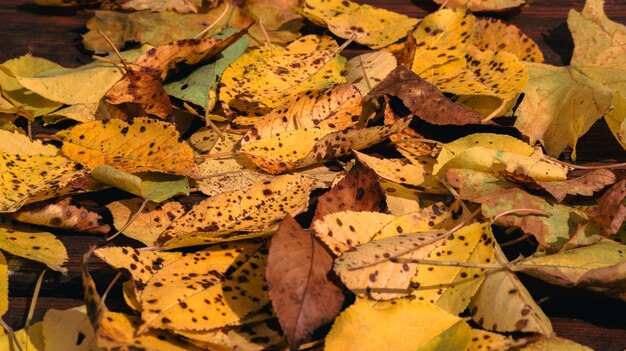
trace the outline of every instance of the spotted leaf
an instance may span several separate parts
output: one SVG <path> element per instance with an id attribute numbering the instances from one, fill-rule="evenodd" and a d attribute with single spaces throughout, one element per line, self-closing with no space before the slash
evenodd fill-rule
<path id="1" fill-rule="evenodd" d="M 390 52 L 382 51 L 374 51 L 354 57 L 348 61 L 345 68 L 346 72 L 346 78 L 348 82 L 355 85 L 362 95 L 366 95 L 388 75 L 397 65 L 397 60 Z"/>
<path id="2" fill-rule="evenodd" d="M 521 6 L 525 3 L 525 0 L 473 0 L 469 1 L 459 0 L 451 0 L 447 1 L 443 0 L 434 0 L 436 3 L 441 4 L 445 3 L 447 7 L 454 8 L 462 8 L 467 6 L 471 10 L 477 12 L 486 11 L 490 12 L 495 11 L 501 11 Z"/>

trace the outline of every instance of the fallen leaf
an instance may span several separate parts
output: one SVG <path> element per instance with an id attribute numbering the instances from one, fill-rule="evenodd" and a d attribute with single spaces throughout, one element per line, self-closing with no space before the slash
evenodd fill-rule
<path id="1" fill-rule="evenodd" d="M 46 350 L 55 351 L 88 351 L 97 348 L 95 341 L 95 332 L 91 324 L 87 315 L 85 306 L 81 306 L 76 308 L 65 310 L 61 310 L 52 308 L 47 311 L 43 319 L 42 332 Z"/>
<path id="2" fill-rule="evenodd" d="M 148 202 L 143 211 L 137 216 L 133 220 L 122 232 L 126 236 L 142 242 L 147 246 L 154 246 L 157 239 L 162 232 L 176 219 L 182 216 L 185 211 L 183 207 L 179 202 L 173 201 L 160 203 Z M 131 199 L 113 202 L 105 206 L 112 214 L 114 227 L 120 229 L 124 227 L 128 221 L 139 209 L 143 200 L 139 199 Z"/>
<path id="3" fill-rule="evenodd" d="M 314 128 L 334 130 L 344 130 L 355 125 L 358 121 L 361 110 L 361 94 L 355 86 L 350 84 L 340 84 L 326 90 L 308 91 L 300 93 L 291 98 L 283 104 L 273 109 L 270 113 L 258 119 L 254 126 L 244 137 L 241 141 L 242 145 L 279 134 L 287 131 L 313 129 Z"/>
<path id="4" fill-rule="evenodd" d="M 355 303 L 342 312 L 336 320 L 325 340 L 325 350 L 332 351 L 355 349 L 366 351 L 389 349 L 400 351 L 416 350 L 423 351 L 443 348 L 457 350 L 464 350 L 469 343 L 471 328 L 461 319 L 448 313 L 437 306 L 419 301 L 398 300 L 374 303 L 365 299 L 358 299 Z M 398 337 L 398 335 L 409 335 L 412 337 Z"/>
<path id="5" fill-rule="evenodd" d="M 37 351 L 44 351 L 44 337 L 42 333 L 42 322 L 36 322 L 27 329 L 22 329 L 15 331 L 15 335 L 22 350 Z M 13 339 L 9 333 L 0 334 L 0 349 L 12 351 L 19 351 L 20 349 L 16 347 Z"/>
<path id="6" fill-rule="evenodd" d="M 532 343 L 520 349 L 520 351 L 592 351 L 593 349 L 582 345 L 570 340 L 558 337 L 553 337 L 549 338 L 546 338 Z"/>
<path id="7" fill-rule="evenodd" d="M 526 288 L 514 273 L 508 270 L 497 270 L 485 275 L 484 281 L 477 292 L 471 299 L 469 309 L 473 320 L 484 328 L 499 332 L 524 332 L 537 333 L 549 336 L 553 335 L 553 329 L 550 321 L 540 307 L 534 300 Z M 499 245 L 495 245 L 495 262 L 506 266 L 509 262 L 501 250 Z"/>
<path id="8" fill-rule="evenodd" d="M 296 350 L 301 343 L 309 339 L 309 334 L 319 327 L 332 321 L 340 311 L 344 298 L 342 290 L 326 277 L 332 268 L 333 258 L 317 241 L 313 235 L 303 230 L 300 226 L 291 216 L 287 215 L 281 224 L 276 234 L 272 237 L 267 261 L 266 278 L 269 289 L 269 295 L 276 314 L 292 350 Z"/>
<path id="9" fill-rule="evenodd" d="M 221 80 L 222 87 L 219 92 L 219 99 L 225 106 L 226 112 L 230 114 L 255 115 L 259 116 L 266 114 L 298 93 L 310 90 L 317 90 L 326 88 L 338 83 L 344 83 L 346 79 L 340 75 L 345 63 L 344 59 L 336 56 L 338 48 L 337 44 L 332 38 L 325 36 L 308 35 L 291 43 L 284 49 L 276 47 L 251 50 L 239 57 L 223 72 Z"/>
<path id="10" fill-rule="evenodd" d="M 327 26 L 331 32 L 341 38 L 348 39 L 355 35 L 355 42 L 368 46 L 374 49 L 379 49 L 389 45 L 405 37 L 407 33 L 418 23 L 417 19 L 413 18 L 384 9 L 365 4 L 360 4 L 350 1 L 334 0 L 330 1 L 318 0 L 305 0 L 302 5 L 300 12 L 306 17 L 317 23 Z"/>
<path id="11" fill-rule="evenodd" d="M 523 61 L 534 62 L 540 63 L 544 61 L 543 55 L 537 44 L 517 27 L 513 24 L 509 24 L 493 18 L 478 18 L 475 22 L 471 39 L 472 45 L 484 50 L 503 50 L 513 54 Z M 473 1 L 469 4 L 473 4 L 477 1 Z"/>
<path id="12" fill-rule="evenodd" d="M 391 214 L 397 216 L 419 211 L 421 207 L 419 202 L 420 190 L 400 185 L 389 181 L 381 180 L 380 183 L 384 190 L 387 206 L 387 211 Z"/>
<path id="13" fill-rule="evenodd" d="M 355 166 L 348 172 L 346 176 L 329 191 L 319 197 L 313 221 L 320 219 L 328 214 L 343 211 L 362 211 L 383 212 L 386 208 L 384 191 L 378 182 L 375 172 L 365 165 L 357 161 Z"/>
<path id="14" fill-rule="evenodd" d="M 66 230 L 76 231 L 97 234 L 105 234 L 109 232 L 111 228 L 108 224 L 102 224 L 102 217 L 97 213 L 90 211 L 84 207 L 73 205 L 70 198 L 66 198 L 57 202 L 46 205 L 42 207 L 36 206 L 31 206 L 27 208 L 23 208 L 19 211 L 11 216 L 14 219 L 21 222 Z"/>
<path id="15" fill-rule="evenodd" d="M 598 204 L 598 210 L 593 215 L 593 221 L 599 226 L 600 226 L 605 234 L 610 235 L 617 233 L 620 229 L 626 217 L 626 206 L 622 203 L 626 197 L 626 180 L 621 180 L 610 188 L 597 200 Z"/>
<path id="16" fill-rule="evenodd" d="M 437 180 L 433 175 L 432 171 L 434 162 L 422 164 L 417 164 L 409 163 L 402 159 L 383 158 L 379 158 L 371 156 L 355 151 L 355 154 L 358 159 L 373 170 L 380 177 L 396 183 L 412 186 L 419 190 L 426 191 L 434 193 L 441 192 L 441 186 Z"/>
<path id="17" fill-rule="evenodd" d="M 346 154 L 353 150 L 360 150 L 380 142 L 389 136 L 405 128 L 410 123 L 410 117 L 389 125 L 360 128 L 353 127 L 340 131 L 329 129 L 320 129 L 298 130 L 283 132 L 268 138 L 261 139 L 244 145 L 240 151 L 244 154 L 260 168 L 269 173 L 276 174 L 289 170 L 300 168 L 328 161 L 332 159 Z"/>
<path id="18" fill-rule="evenodd" d="M 467 347 L 466 351 L 489 351 L 508 350 L 516 345 L 515 341 L 512 337 L 494 333 L 478 329 L 472 329 L 470 336 L 470 342 Z"/>
<path id="19" fill-rule="evenodd" d="M 8 287 L 9 283 L 9 279 L 8 266 L 7 261 L 4 255 L 0 252 L 0 317 L 4 316 L 7 312 L 9 307 L 9 289 Z"/>
<path id="20" fill-rule="evenodd" d="M 553 196 L 561 203 L 567 195 L 575 195 L 592 196 L 594 193 L 603 189 L 607 186 L 613 184 L 616 180 L 615 175 L 613 172 L 607 169 L 598 169 L 585 173 L 578 177 L 569 179 L 565 181 L 541 182 L 536 183 L 543 188 Z"/>
<path id="21" fill-rule="evenodd" d="M 202 5 L 203 1 L 201 0 L 170 0 L 164 1 L 156 0 L 122 0 L 114 2 L 124 9 L 129 9 L 138 11 L 145 10 L 149 10 L 154 12 L 173 11 L 181 13 L 197 12 Z"/>
<path id="22" fill-rule="evenodd" d="M 397 65 L 396 59 L 391 52 L 384 51 L 375 51 L 352 57 L 346 64 L 345 69 L 347 82 L 355 85 L 362 95 L 366 95 L 386 77 Z"/>
<path id="23" fill-rule="evenodd" d="M 476 12 L 487 11 L 501 11 L 521 6 L 525 3 L 525 0 L 473 0 L 469 1 L 459 0 L 434 0 L 436 3 L 441 4 L 445 3 L 447 7 L 454 8 L 464 7 L 467 6 L 471 10 Z"/>
<path id="24" fill-rule="evenodd" d="M 27 225 L 15 223 L 5 219 L 0 219 L 0 249 L 13 255 L 22 257 L 39 262 L 43 263 L 53 270 L 64 273 L 68 273 L 65 265 L 68 261 L 68 255 L 63 243 L 52 234 L 48 232 L 39 231 Z"/>
<path id="25" fill-rule="evenodd" d="M 179 134 L 174 125 L 149 118 L 135 118 L 131 124 L 120 120 L 98 121 L 78 125 L 72 128 L 62 136 L 63 140 L 62 150 L 65 155 L 91 169 L 101 165 L 107 165 L 129 173 L 148 171 L 170 173 L 198 178 L 197 166 L 194 161 L 192 149 L 186 144 L 178 141 Z"/>
<path id="26" fill-rule="evenodd" d="M 296 215 L 308 207 L 309 194 L 312 189 L 313 182 L 307 177 L 299 175 L 283 175 L 264 181 L 256 183 L 245 189 L 226 192 L 212 197 L 197 204 L 182 216 L 172 222 L 168 228 L 162 232 L 157 241 L 158 246 L 171 248 L 212 243 L 211 239 L 235 232 L 259 232 L 283 218 L 287 214 Z"/>
<path id="27" fill-rule="evenodd" d="M 424 80 L 404 65 L 400 65 L 393 70 L 389 75 L 372 90 L 369 94 L 375 96 L 379 96 L 385 94 L 398 97 L 413 114 L 426 121 L 432 124 L 439 125 L 456 125 L 479 124 L 484 117 L 480 114 L 456 104 L 446 97 L 433 85 Z"/>
<path id="28" fill-rule="evenodd" d="M 44 125 L 57 123 L 68 119 L 82 123 L 92 122 L 96 120 L 96 115 L 98 107 L 98 104 L 94 103 L 88 103 L 84 104 L 79 104 L 68 106 L 66 107 L 47 114 L 43 116 Z"/>
<path id="29" fill-rule="evenodd" d="M 2 141 L 0 144 L 0 152 L 13 155 L 27 155 L 32 156 L 36 155 L 49 156 L 56 156 L 59 150 L 54 145 L 44 144 L 39 140 L 30 140 L 28 136 L 15 132 L 11 132 L 3 130 L 0 130 L 0 137 Z"/>

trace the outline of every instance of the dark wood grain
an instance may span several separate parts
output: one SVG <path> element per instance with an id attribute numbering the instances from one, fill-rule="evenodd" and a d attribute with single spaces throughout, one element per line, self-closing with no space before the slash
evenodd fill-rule
<path id="1" fill-rule="evenodd" d="M 85 32 L 84 24 L 92 15 L 92 10 L 71 8 L 67 9 L 44 8 L 36 6 L 30 1 L 0 0 L 0 62 L 29 52 L 34 55 L 47 58 L 69 67 L 75 67 L 90 61 L 91 54 L 82 47 L 81 34 Z M 553 287 L 531 278 L 525 278 L 524 282 L 528 285 L 534 297 L 543 302 L 542 306 L 550 317 L 558 335 L 569 338 L 598 350 L 616 351 L 626 349 L 626 303 L 602 297 L 585 291 Z M 530 5 L 509 12 L 489 15 L 506 20 L 518 26 L 539 44 L 549 64 L 566 65 L 571 57 L 573 42 L 566 25 L 567 14 L 571 8 L 580 10 L 585 2 L 581 0 L 530 0 Z M 70 254 L 69 273 L 66 277 L 47 271 L 34 320 L 40 320 L 48 308 L 69 308 L 82 304 L 79 271 L 80 255 L 92 244 L 102 244 L 103 240 L 94 236 L 60 234 Z M 10 309 L 5 319 L 10 325 L 17 328 L 23 325 L 36 278 L 43 266 L 11 257 L 10 264 L 12 269 Z M 626 153 L 613 139 L 604 122 L 600 122 L 580 140 L 578 152 L 580 160 L 612 159 L 622 161 L 626 160 Z M 436 10 L 438 6 L 431 1 L 419 0 L 370 0 L 358 2 L 371 4 L 416 17 L 422 17 L 427 13 Z M 626 0 L 606 0 L 606 12 L 613 20 L 626 24 Z M 96 260 L 91 266 L 95 278 L 102 290 L 114 278 L 115 272 Z M 107 302 L 110 307 L 124 309 L 119 284 L 112 292 Z M 363 52 L 366 48 L 352 44 L 343 54 L 350 56 Z"/>

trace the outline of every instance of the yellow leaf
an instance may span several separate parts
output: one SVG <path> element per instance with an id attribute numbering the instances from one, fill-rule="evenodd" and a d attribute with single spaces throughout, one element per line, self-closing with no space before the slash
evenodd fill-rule
<path id="1" fill-rule="evenodd" d="M 184 207 L 178 202 L 170 201 L 163 203 L 157 203 L 151 202 L 147 203 L 142 213 L 138 215 L 122 233 L 126 236 L 132 238 L 141 242 L 147 246 L 153 246 L 161 233 L 170 225 L 172 221 L 182 216 L 185 212 Z M 115 201 L 105 206 L 110 210 L 113 220 L 113 224 L 115 228 L 123 228 L 131 217 L 138 211 L 143 200 L 139 199 L 131 199 L 127 200 Z"/>
<path id="2" fill-rule="evenodd" d="M 553 338 L 548 338 L 537 341 L 520 349 L 520 351 L 593 351 L 593 349 L 582 345 L 570 340 L 562 338 L 556 337 L 551 337 Z"/>
<path id="3" fill-rule="evenodd" d="M 351 128 L 340 131 L 321 129 L 297 130 L 280 133 L 274 136 L 249 143 L 243 146 L 240 151 L 249 158 L 262 169 L 270 173 L 275 174 L 288 170 L 305 167 L 314 164 L 321 163 L 346 154 L 353 150 L 359 150 L 375 144 L 406 127 L 410 121 L 410 116 L 393 124 L 363 128 Z"/>
<path id="4" fill-rule="evenodd" d="M 215 239 L 234 232 L 259 232 L 282 218 L 288 213 L 294 216 L 308 208 L 309 194 L 313 186 L 313 181 L 307 177 L 300 175 L 283 175 L 264 181 L 258 182 L 245 189 L 227 192 L 214 196 L 195 205 L 192 209 L 176 220 L 162 233 L 157 242 L 162 247 L 171 248 L 206 244 L 211 242 Z"/>
<path id="5" fill-rule="evenodd" d="M 210 247 L 202 251 L 187 255 L 173 262 L 159 270 L 151 277 L 141 295 L 143 324 L 140 333 L 148 328 L 162 328 L 184 330 L 208 330 L 238 323 L 251 312 L 255 312 L 269 302 L 269 298 L 264 288 L 264 276 L 267 248 L 261 243 L 241 243 L 234 244 L 222 244 Z"/>
<path id="6" fill-rule="evenodd" d="M 268 113 L 275 107 L 283 103 L 296 94 L 309 90 L 319 90 L 345 81 L 341 74 L 345 61 L 335 55 L 338 47 L 335 41 L 329 37 L 323 36 L 308 35 L 291 43 L 284 49 L 277 47 L 252 50 L 244 54 L 234 61 L 224 72 L 221 79 L 222 87 L 219 92 L 219 99 L 231 113 L 236 112 L 246 115 L 262 115 Z"/>
<path id="7" fill-rule="evenodd" d="M 418 20 L 395 12 L 365 4 L 361 5 L 352 1 L 338 0 L 327 1 L 323 0 L 306 0 L 299 11 L 306 17 L 316 22 L 327 26 L 331 32 L 341 38 L 347 39 L 355 35 L 355 42 L 377 49 L 390 45 L 402 38 L 417 24 Z"/>
<path id="8" fill-rule="evenodd" d="M 495 351 L 508 350 L 515 345 L 515 341 L 511 337 L 498 334 L 482 330 L 476 329 L 471 329 L 470 342 L 466 350 L 467 351 Z"/>
<path id="9" fill-rule="evenodd" d="M 534 300 L 526 288 L 513 272 L 506 270 L 497 270 L 487 274 L 480 288 L 472 298 L 469 308 L 473 320 L 484 328 L 500 332 L 517 332 L 537 333 L 549 336 L 553 334 L 551 322 L 539 306 Z M 502 264 L 509 263 L 498 245 L 495 246 L 495 262 Z"/>
<path id="10" fill-rule="evenodd" d="M 432 303 L 454 314 L 460 313 L 468 306 L 470 299 L 476 292 L 485 278 L 483 269 L 475 268 L 419 264 L 417 268 L 417 275 L 412 279 L 411 286 L 415 290 L 411 293 L 419 300 Z M 466 263 L 492 263 L 494 255 L 494 240 L 489 223 L 473 223 L 447 236 L 444 240 L 431 244 L 435 248 L 425 257 L 431 260 L 438 261 L 448 261 Z"/>
<path id="11" fill-rule="evenodd" d="M 514 25 L 506 23 L 496 19 L 490 18 L 479 18 L 475 22 L 471 39 L 472 45 L 484 50 L 491 50 L 495 51 L 502 50 L 513 54 L 519 59 L 523 61 L 542 63 L 544 60 L 543 54 L 535 42 Z M 470 4 L 477 2 L 473 1 Z"/>
<path id="12" fill-rule="evenodd" d="M 130 0 L 123 2 L 117 4 L 123 8 L 138 11 L 145 10 L 149 10 L 153 12 L 174 11 L 180 13 L 197 12 L 202 5 L 202 0 L 171 0 L 167 1 L 151 0 Z"/>
<path id="13" fill-rule="evenodd" d="M 98 104 L 94 103 L 87 103 L 85 104 L 78 104 L 69 106 L 45 115 L 43 116 L 44 124 L 46 125 L 56 123 L 68 119 L 82 123 L 92 122 L 96 120 L 95 114 L 96 114 L 98 108 Z"/>
<path id="14" fill-rule="evenodd" d="M 21 329 L 15 332 L 16 337 L 19 343 L 21 348 L 16 347 L 13 338 L 7 333 L 0 335 L 0 349 L 10 351 L 20 351 L 24 350 L 35 351 L 44 351 L 44 337 L 42 331 L 43 322 L 38 322 L 30 326 L 29 330 Z"/>
<path id="15" fill-rule="evenodd" d="M 56 156 L 58 153 L 58 149 L 54 145 L 44 144 L 39 140 L 30 140 L 28 136 L 15 132 L 11 132 L 3 130 L 0 130 L 0 140 L 3 140 L 0 144 L 0 152 L 12 155 L 28 155 L 32 156 L 36 155 L 49 156 Z"/>
<path id="16" fill-rule="evenodd" d="M 325 340 L 325 350 L 330 351 L 357 350 L 366 351 L 393 350 L 400 351 L 465 350 L 469 342 L 471 329 L 463 320 L 433 305 L 418 301 L 398 300 L 386 302 L 373 303 L 364 299 L 358 299 L 355 303 L 340 314 L 335 321 L 331 330 Z"/>
<path id="17" fill-rule="evenodd" d="M 469 0 L 471 1 L 463 0 L 434 0 L 436 3 L 441 4 L 445 3 L 447 7 L 453 8 L 466 7 L 466 6 L 471 10 L 477 12 L 485 11 L 489 12 L 494 11 L 500 11 L 520 6 L 524 4 L 526 0 Z"/>
<path id="18" fill-rule="evenodd" d="M 419 211 L 420 210 L 419 197 L 420 191 L 391 182 L 385 180 L 381 180 L 379 185 L 384 189 L 388 213 L 397 216 Z"/>
<path id="19" fill-rule="evenodd" d="M 98 121 L 77 125 L 63 135 L 63 145 L 62 150 L 65 155 L 91 169 L 101 165 L 108 165 L 130 173 L 149 171 L 169 173 L 194 177 L 198 177 L 198 170 L 194 160 L 192 149 L 186 143 L 178 142 L 179 134 L 174 125 L 149 118 L 136 118 L 132 124 L 119 120 L 114 119 L 106 122 Z"/>
<path id="20" fill-rule="evenodd" d="M 353 84 L 340 84 L 326 90 L 308 91 L 296 95 L 283 104 L 275 108 L 268 114 L 258 119 L 254 126 L 244 137 L 241 141 L 242 145 L 287 131 L 309 129 L 313 128 L 343 130 L 354 125 L 358 122 L 361 111 L 361 93 Z"/>
<path id="21" fill-rule="evenodd" d="M 96 349 L 95 338 L 95 333 L 87 315 L 85 306 L 75 308 L 66 310 L 49 309 L 44 316 L 42 330 L 45 343 L 45 351 L 88 351 Z"/>
<path id="22" fill-rule="evenodd" d="M 68 270 L 64 266 L 68 260 L 67 252 L 62 242 L 50 233 L 36 230 L 26 225 L 14 223 L 4 219 L 0 219 L 0 249 L 17 256 L 40 262 L 46 264 L 50 269 L 64 273 Z"/>
<path id="23" fill-rule="evenodd" d="M 386 77 L 397 65 L 396 59 L 391 52 L 383 51 L 374 51 L 354 57 L 347 62 L 345 67 L 346 73 L 346 78 L 348 82 L 355 85 L 362 95 L 366 95 L 369 91 Z"/>
<path id="24" fill-rule="evenodd" d="M 434 162 L 415 164 L 409 163 L 402 159 L 380 158 L 367 155 L 359 152 L 355 152 L 356 157 L 371 168 L 381 177 L 396 183 L 410 185 L 419 189 L 438 190 L 442 187 L 432 174 Z"/>
<path id="25" fill-rule="evenodd" d="M 0 252 L 0 317 L 4 316 L 4 314 L 8 311 L 9 303 L 9 293 L 8 286 L 9 282 L 8 267 L 6 259 L 4 255 Z"/>

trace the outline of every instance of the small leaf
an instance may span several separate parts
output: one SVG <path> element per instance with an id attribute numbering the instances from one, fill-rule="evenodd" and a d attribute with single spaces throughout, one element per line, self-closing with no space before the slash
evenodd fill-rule
<path id="1" fill-rule="evenodd" d="M 366 351 L 391 350 L 404 351 L 421 351 L 442 349 L 457 350 L 465 350 L 469 342 L 471 331 L 470 327 L 461 319 L 448 313 L 437 306 L 418 301 L 398 300 L 374 303 L 365 299 L 358 299 L 355 303 L 342 312 L 336 320 L 325 340 L 325 350 L 332 351 L 355 349 Z"/>
<path id="2" fill-rule="evenodd" d="M 299 344 L 309 339 L 309 334 L 319 327 L 333 320 L 340 311 L 344 298 L 342 290 L 326 277 L 332 268 L 332 257 L 312 235 L 303 230 L 300 225 L 288 214 L 281 224 L 275 236 L 272 237 L 267 261 L 266 278 L 269 289 L 269 294 L 275 312 L 292 349 L 297 350 Z"/>

